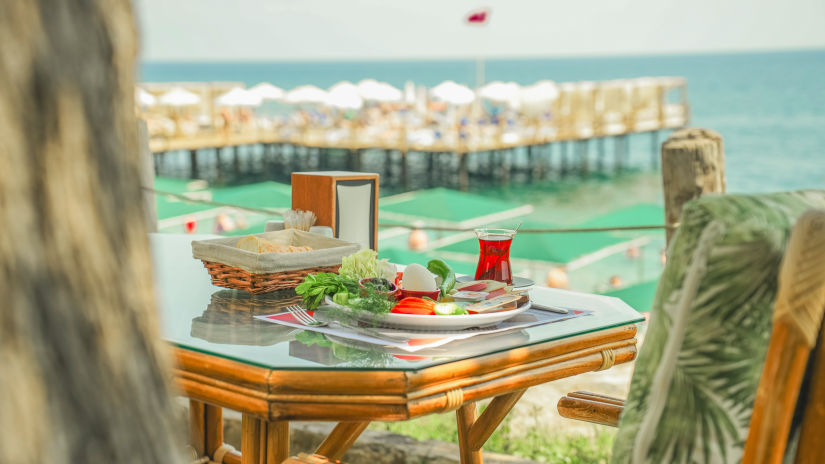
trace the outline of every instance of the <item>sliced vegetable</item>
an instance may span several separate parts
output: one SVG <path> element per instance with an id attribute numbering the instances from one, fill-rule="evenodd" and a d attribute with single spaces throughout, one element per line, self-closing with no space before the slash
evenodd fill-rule
<path id="1" fill-rule="evenodd" d="M 394 306 L 391 312 L 395 313 L 404 314 L 433 315 L 435 314 L 434 310 L 435 302 L 413 297 L 409 297 L 402 300 Z"/>
<path id="2" fill-rule="evenodd" d="M 435 314 L 432 308 L 427 308 L 415 306 L 400 306 L 396 305 L 390 312 L 400 314 L 425 315 L 435 315 Z"/>
<path id="3" fill-rule="evenodd" d="M 434 312 L 438 315 L 452 315 L 454 311 L 459 307 L 453 303 L 438 303 L 434 305 Z"/>
<path id="4" fill-rule="evenodd" d="M 453 303 L 439 303 L 434 306 L 434 310 L 437 315 L 462 315 L 467 314 L 467 311 L 462 307 L 457 304 Z"/>
<path id="5" fill-rule="evenodd" d="M 455 273 L 445 261 L 438 259 L 433 259 L 428 262 L 427 269 L 441 278 L 443 280 L 440 284 L 441 295 L 446 296 L 452 290 L 456 283 L 456 278 Z"/>

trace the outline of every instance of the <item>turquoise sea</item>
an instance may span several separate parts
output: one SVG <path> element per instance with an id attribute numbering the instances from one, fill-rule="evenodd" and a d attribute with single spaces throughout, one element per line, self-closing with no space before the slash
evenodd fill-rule
<path id="1" fill-rule="evenodd" d="M 520 59 L 493 59 L 486 61 L 486 79 L 529 84 L 544 78 L 559 82 L 654 76 L 683 76 L 688 80 L 688 96 L 692 112 L 691 125 L 717 130 L 724 137 L 728 190 L 732 192 L 761 192 L 825 187 L 825 50 L 784 52 L 690 55 Z M 250 86 L 265 80 L 287 89 L 303 84 L 313 84 L 325 88 L 342 80 L 356 81 L 372 77 L 402 87 L 407 80 L 430 87 L 448 79 L 473 86 L 475 77 L 475 60 L 438 60 L 434 61 L 293 62 L 149 62 L 141 64 L 139 80 L 143 82 L 198 81 L 238 81 Z M 635 169 L 618 177 L 568 178 L 525 184 L 514 183 L 507 187 L 478 189 L 475 193 L 534 205 L 537 219 L 558 224 L 576 224 L 605 213 L 639 203 L 662 203 L 659 173 L 650 170 L 651 140 L 649 135 L 631 136 L 631 164 Z M 649 281 L 656 278 L 660 269 L 658 257 L 664 239 L 657 237 L 643 251 L 643 259 L 625 263 L 621 254 L 570 276 L 575 287 L 584 290 L 597 290 L 609 275 L 618 274 L 629 284 Z"/>
<path id="2" fill-rule="evenodd" d="M 746 192 L 825 187 L 825 50 L 786 52 L 656 56 L 623 56 L 619 57 L 489 60 L 485 63 L 487 81 L 500 80 L 529 84 L 541 79 L 550 79 L 558 82 L 668 75 L 687 77 L 692 114 L 692 125 L 716 130 L 724 136 L 729 191 Z M 448 79 L 472 85 L 475 78 L 475 60 L 433 61 L 295 62 L 150 62 L 141 64 L 139 80 L 149 82 L 188 81 L 239 81 L 251 86 L 265 80 L 286 89 L 303 84 L 312 84 L 325 88 L 341 80 L 358 81 L 364 78 L 376 78 L 400 87 L 407 81 L 432 86 Z M 649 140 L 645 137 L 632 145 L 640 163 L 649 160 Z"/>

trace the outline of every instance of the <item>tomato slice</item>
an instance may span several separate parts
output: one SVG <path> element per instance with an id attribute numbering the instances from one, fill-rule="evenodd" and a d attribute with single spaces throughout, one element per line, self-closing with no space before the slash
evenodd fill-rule
<path id="1" fill-rule="evenodd" d="M 427 300 L 422 298 L 414 297 L 406 297 L 399 302 L 399 304 L 408 304 L 427 305 L 431 306 L 435 303 L 431 300 Z"/>
<path id="2" fill-rule="evenodd" d="M 433 315 L 435 314 L 434 310 L 432 306 L 428 307 L 421 305 L 403 305 L 399 303 L 391 311 L 392 313 L 403 314 L 426 315 Z"/>

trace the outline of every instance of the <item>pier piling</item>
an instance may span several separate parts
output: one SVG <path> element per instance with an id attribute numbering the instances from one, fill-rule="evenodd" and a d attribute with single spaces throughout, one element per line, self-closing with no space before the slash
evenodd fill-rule
<path id="1" fill-rule="evenodd" d="M 678 223 L 683 204 L 706 193 L 724 193 L 726 189 L 724 173 L 724 153 L 721 135 L 714 131 L 705 129 L 692 128 L 677 131 L 670 135 L 662 145 L 661 158 L 662 174 L 665 203 L 665 222 L 668 227 Z M 674 230 L 669 228 L 666 232 L 666 239 L 669 243 Z"/>
<path id="2" fill-rule="evenodd" d="M 190 177 L 193 179 L 197 179 L 199 175 L 197 153 L 197 149 L 192 149 L 189 154 L 190 156 Z"/>

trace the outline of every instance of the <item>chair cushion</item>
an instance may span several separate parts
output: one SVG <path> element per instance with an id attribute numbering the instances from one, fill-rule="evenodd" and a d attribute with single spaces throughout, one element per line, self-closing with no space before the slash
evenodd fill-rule
<path id="1" fill-rule="evenodd" d="M 690 202 L 684 208 L 680 226 L 669 248 L 668 262 L 659 283 L 647 332 L 636 363 L 628 400 L 621 416 L 611 463 L 733 463 L 741 460 L 754 400 L 769 341 L 779 267 L 790 231 L 797 218 L 809 208 L 825 208 L 825 191 L 801 191 L 785 193 L 750 195 L 712 195 Z"/>

